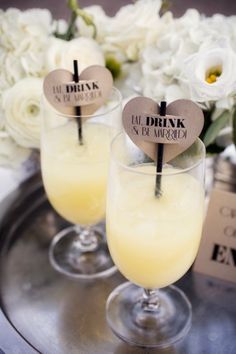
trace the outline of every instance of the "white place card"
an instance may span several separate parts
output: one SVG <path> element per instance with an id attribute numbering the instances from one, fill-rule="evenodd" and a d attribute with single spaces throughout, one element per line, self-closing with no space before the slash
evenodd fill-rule
<path id="1" fill-rule="evenodd" d="M 202 239 L 197 257 L 194 266 L 194 271 L 195 271 L 236 283 L 236 194 L 216 189 L 214 189 L 211 194 L 206 218 L 203 231 Z"/>

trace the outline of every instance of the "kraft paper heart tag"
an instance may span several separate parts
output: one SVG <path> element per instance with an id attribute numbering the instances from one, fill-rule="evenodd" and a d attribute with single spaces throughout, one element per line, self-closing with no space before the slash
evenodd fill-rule
<path id="1" fill-rule="evenodd" d="M 63 69 L 58 69 L 49 73 L 44 80 L 43 91 L 44 89 L 44 94 L 51 105 L 58 111 L 64 114 L 74 115 L 74 108 L 80 106 L 81 111 L 81 115 L 88 116 L 95 112 L 98 108 L 102 106 L 108 97 L 111 91 L 113 83 L 113 79 L 109 70 L 104 67 L 98 65 L 94 65 L 87 68 L 80 74 L 78 83 L 73 81 L 73 75 L 70 71 Z"/>
<path id="2" fill-rule="evenodd" d="M 157 156 L 156 150 L 157 152 L 156 144 L 165 144 L 163 159 L 163 162 L 167 162 L 177 156 L 191 146 L 200 134 L 204 124 L 204 116 L 202 110 L 192 101 L 183 99 L 177 100 L 169 104 L 166 108 L 166 115 L 162 116 L 159 114 L 160 108 L 158 104 L 150 98 L 142 97 L 138 97 L 130 100 L 124 108 L 122 117 L 124 129 L 134 143 L 146 153 L 151 158 L 156 162 Z"/>

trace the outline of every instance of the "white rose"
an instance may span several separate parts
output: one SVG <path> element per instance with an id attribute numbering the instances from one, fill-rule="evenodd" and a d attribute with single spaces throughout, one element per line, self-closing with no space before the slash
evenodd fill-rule
<path id="1" fill-rule="evenodd" d="M 5 122 L 7 131 L 18 144 L 24 147 L 35 148 L 39 148 L 40 134 L 40 121 L 41 119 L 40 102 L 42 91 L 43 80 L 38 78 L 25 78 L 17 83 L 5 93 L 4 98 L 3 106 L 5 113 Z"/>
<path id="2" fill-rule="evenodd" d="M 224 98 L 231 94 L 235 88 L 236 82 L 236 54 L 229 48 L 217 48 L 213 49 L 199 51 L 199 52 L 188 57 L 184 63 L 182 76 L 189 88 L 191 93 L 191 98 L 195 101 L 199 102 L 212 101 L 216 101 Z"/>
<path id="3" fill-rule="evenodd" d="M 13 167 L 15 168 L 20 166 L 24 161 L 28 159 L 31 153 L 31 149 L 24 148 L 16 144 L 16 142 L 10 137 L 8 133 L 4 131 L 0 131 L 0 143 L 1 147 L 0 152 L 0 165 L 3 166 L 9 167 Z"/>
<path id="4" fill-rule="evenodd" d="M 55 38 L 50 38 L 49 48 L 46 54 L 46 64 L 48 72 L 57 68 L 63 68 L 73 72 L 73 60 L 78 60 L 79 70 L 80 72 L 87 67 L 93 65 L 99 65 L 104 66 L 105 62 L 103 52 L 99 46 L 93 39 L 80 37 L 67 42 L 63 40 Z"/>

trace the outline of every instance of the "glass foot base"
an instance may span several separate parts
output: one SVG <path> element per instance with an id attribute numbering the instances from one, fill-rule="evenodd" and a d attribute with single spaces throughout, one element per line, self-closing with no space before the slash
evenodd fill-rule
<path id="1" fill-rule="evenodd" d="M 94 279 L 109 276 L 113 274 L 117 270 L 110 256 L 106 241 L 102 231 L 99 227 L 92 227 L 92 236 L 89 237 L 90 243 L 86 243 L 86 234 L 83 238 L 79 236 L 85 232 L 83 228 L 79 228 L 76 226 L 71 226 L 58 233 L 53 239 L 50 247 L 49 254 L 50 261 L 54 269 L 63 274 L 72 278 L 81 279 Z"/>
<path id="2" fill-rule="evenodd" d="M 171 286 L 158 290 L 157 294 L 159 303 L 158 308 L 152 311 L 148 311 L 143 307 L 144 300 L 143 296 L 144 290 L 129 282 L 121 285 L 114 290 L 110 295 L 107 301 L 106 313 L 108 323 L 115 335 L 129 344 L 144 347 L 148 347 L 165 348 L 170 346 L 184 337 L 190 329 L 192 316 L 191 305 L 184 293 L 175 286 Z"/>

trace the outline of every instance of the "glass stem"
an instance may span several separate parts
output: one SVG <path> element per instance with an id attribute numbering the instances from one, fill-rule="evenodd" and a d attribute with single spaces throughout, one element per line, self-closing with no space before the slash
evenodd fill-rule
<path id="1" fill-rule="evenodd" d="M 143 294 L 142 303 L 142 307 L 144 311 L 151 312 L 156 312 L 158 309 L 159 311 L 160 303 L 158 295 L 158 290 L 156 289 L 144 289 Z"/>
<path id="2" fill-rule="evenodd" d="M 158 295 L 158 290 L 148 289 L 143 289 L 142 297 L 135 307 L 134 310 L 133 318 L 135 323 L 138 327 L 152 330 L 152 329 L 156 327 L 156 322 L 159 314 L 160 302 Z"/>
<path id="3" fill-rule="evenodd" d="M 75 243 L 75 246 L 79 248 L 80 251 L 86 252 L 90 252 L 95 250 L 98 246 L 98 239 L 96 233 L 91 226 L 82 227 L 78 225 L 76 225 L 75 227 L 78 237 L 77 235 L 77 239 Z"/>

